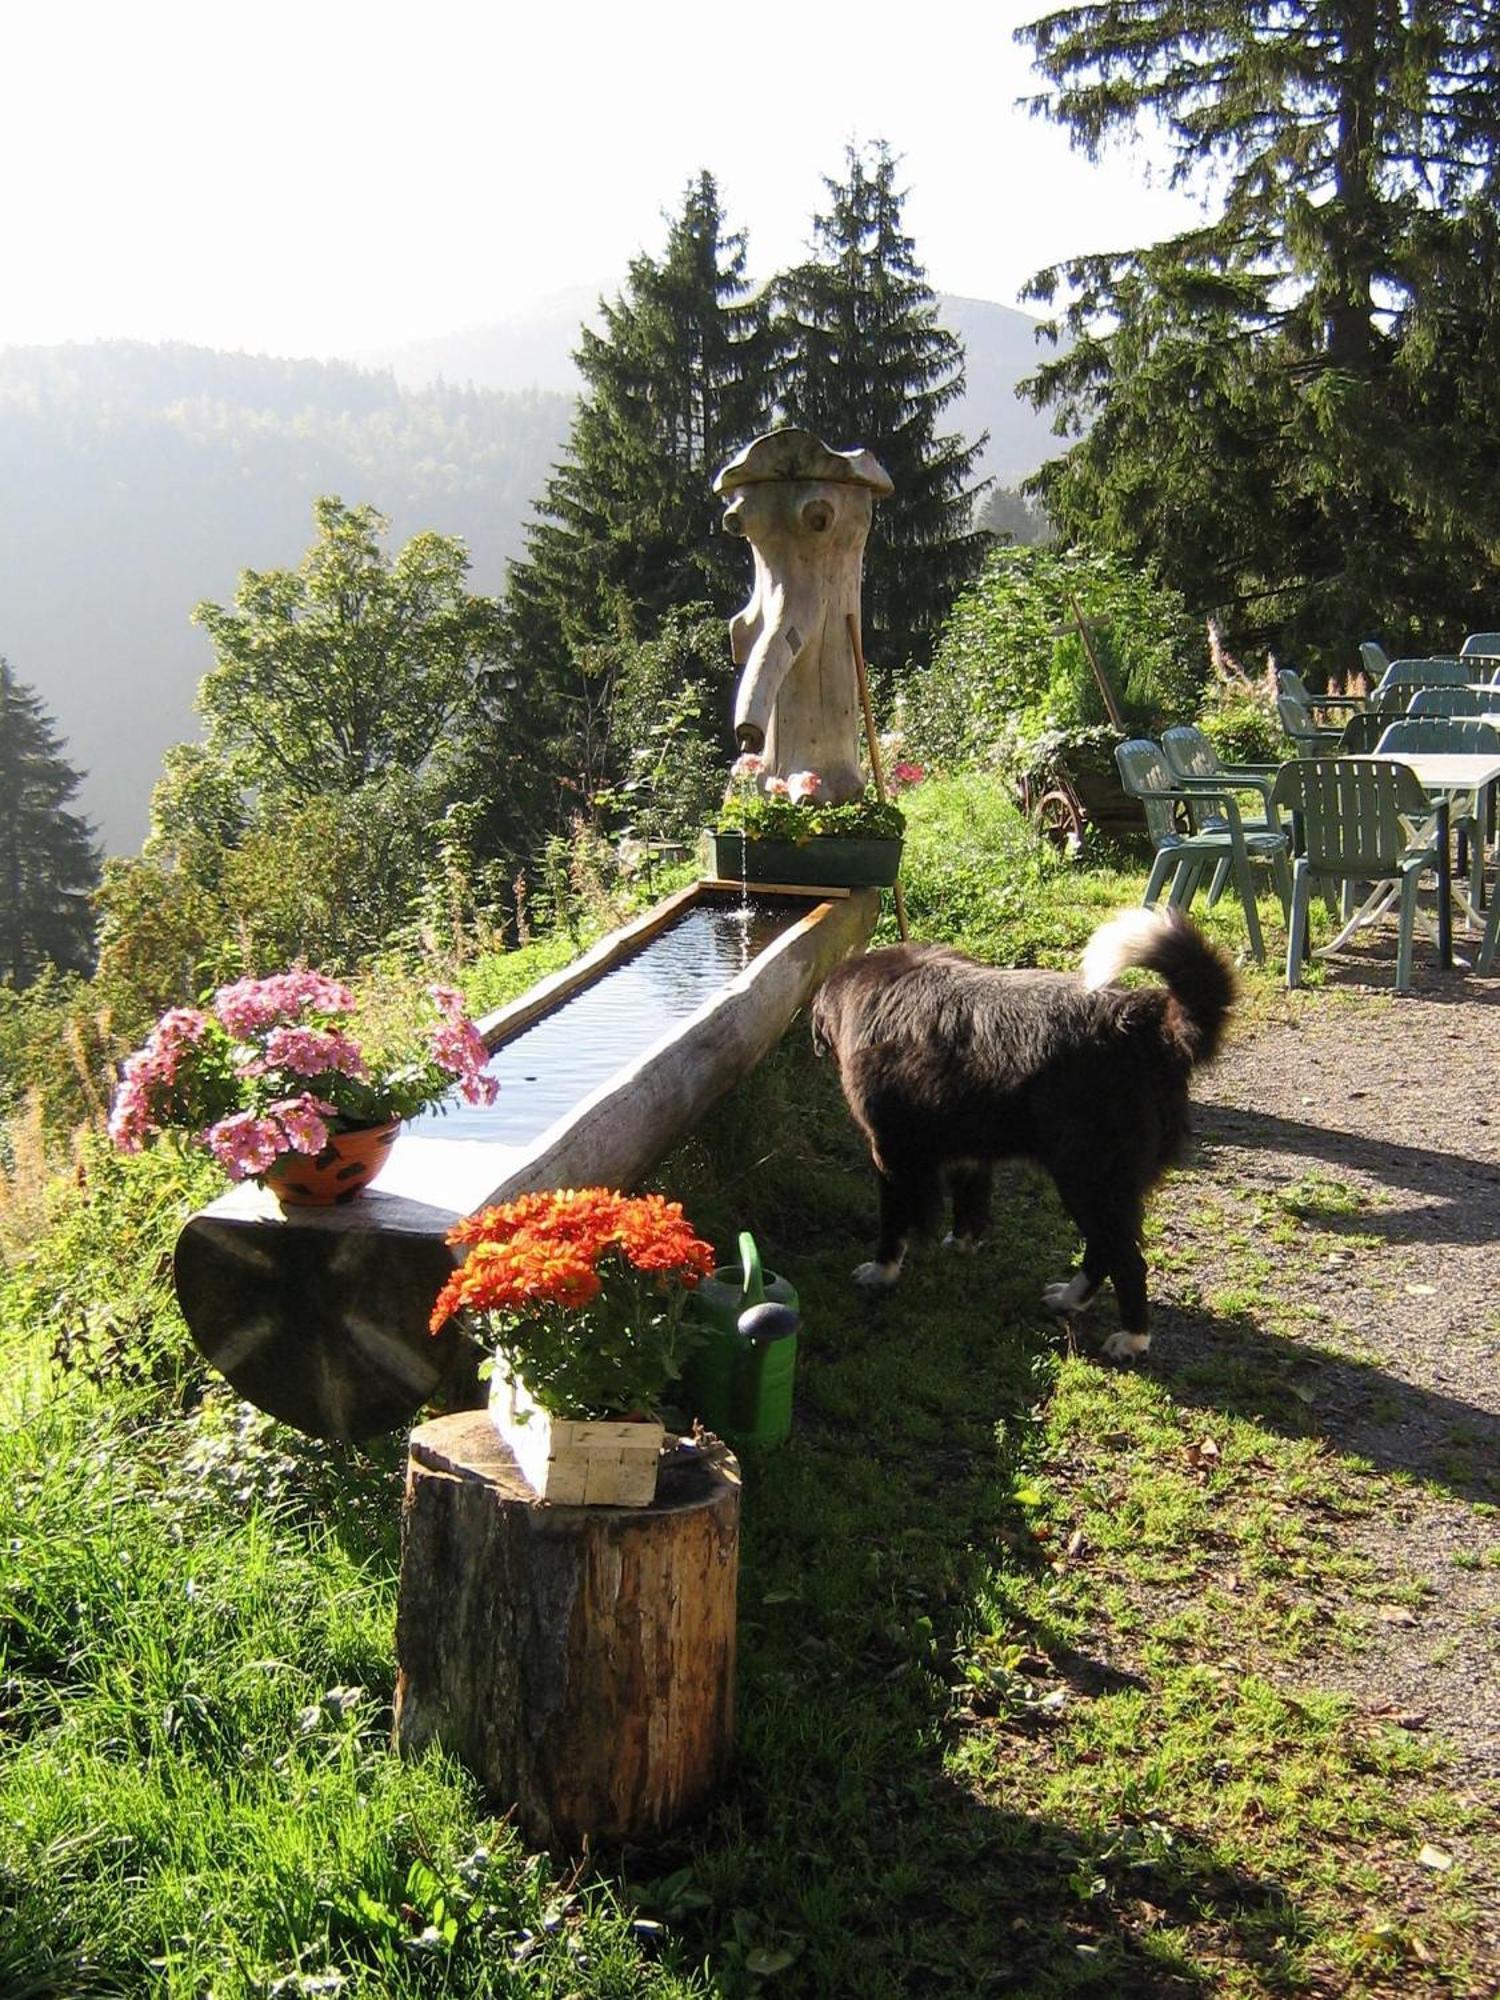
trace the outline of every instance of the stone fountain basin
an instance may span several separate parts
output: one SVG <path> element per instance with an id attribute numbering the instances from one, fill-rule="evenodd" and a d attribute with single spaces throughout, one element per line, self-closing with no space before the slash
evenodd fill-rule
<path id="1" fill-rule="evenodd" d="M 343 1208 L 283 1210 L 258 1184 L 244 1183 L 189 1219 L 175 1246 L 174 1271 L 180 1307 L 197 1347 L 243 1397 L 311 1435 L 354 1442 L 405 1426 L 439 1390 L 456 1361 L 474 1350 L 451 1326 L 434 1339 L 426 1326 L 432 1302 L 453 1263 L 444 1235 L 458 1217 L 530 1190 L 579 1185 L 635 1186 L 722 1096 L 766 1055 L 835 964 L 867 943 L 879 912 L 878 890 L 776 890 L 785 920 L 748 964 L 711 979 L 703 1003 L 635 1046 L 539 1130 L 505 1138 L 486 1137 L 464 1119 L 418 1121 L 399 1137 L 379 1183 Z M 495 1057 L 587 995 L 595 1022 L 610 1011 L 610 980 L 632 981 L 653 945 L 704 908 L 732 906 L 738 885 L 702 882 L 665 900 L 478 1025 Z M 571 1070 L 565 1022 L 549 1061 Z"/>

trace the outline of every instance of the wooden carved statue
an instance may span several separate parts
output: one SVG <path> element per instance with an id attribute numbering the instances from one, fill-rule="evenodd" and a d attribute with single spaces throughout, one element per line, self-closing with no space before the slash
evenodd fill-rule
<path id="1" fill-rule="evenodd" d="M 741 673 L 733 719 L 740 748 L 762 755 L 766 778 L 813 770 L 823 779 L 823 797 L 835 803 L 859 796 L 865 784 L 860 765 L 861 707 L 849 617 L 859 630 L 863 552 L 876 499 L 893 492 L 891 479 L 867 450 L 834 451 L 805 429 L 788 428 L 761 436 L 716 476 L 713 490 L 725 498 L 724 528 L 749 540 L 755 562 L 751 599 L 730 623 L 732 656 Z"/>

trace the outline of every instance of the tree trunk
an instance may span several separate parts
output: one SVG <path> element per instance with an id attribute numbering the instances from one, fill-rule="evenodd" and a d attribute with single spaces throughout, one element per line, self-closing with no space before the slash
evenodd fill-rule
<path id="1" fill-rule="evenodd" d="M 655 1503 L 645 1508 L 557 1507 L 538 1503 L 487 1414 L 468 1412 L 425 1423 L 412 1433 L 404 1514 L 397 1633 L 396 1749 L 411 1755 L 436 1742 L 465 1762 L 533 1844 L 575 1852 L 584 1841 L 614 1841 L 662 1834 L 707 1803 L 725 1773 L 733 1736 L 739 1481 L 735 1459 L 684 1450 L 663 1462 Z"/>

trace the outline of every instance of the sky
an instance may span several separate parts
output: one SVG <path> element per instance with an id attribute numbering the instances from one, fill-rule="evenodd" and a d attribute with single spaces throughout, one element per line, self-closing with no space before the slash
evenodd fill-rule
<path id="1" fill-rule="evenodd" d="M 1188 224 L 1198 212 L 1134 147 L 1089 164 L 1056 128 L 1015 107 L 1036 82 L 1012 30 L 1045 9 L 1008 0 L 970 7 L 943 0 L 841 7 L 773 0 L 733 9 L 711 0 L 423 0 L 191 0 L 49 0 L 0 15 L 0 346 L 125 337 L 290 355 L 332 356 L 487 324 L 576 285 L 613 293 L 634 254 L 660 252 L 666 215 L 702 167 L 714 172 L 730 224 L 748 231 L 750 271 L 759 280 L 805 254 L 825 175 L 840 174 L 846 146 L 884 138 L 900 158 L 906 222 L 934 289 L 1013 305 L 1032 271 L 1069 254 L 1141 244 Z"/>

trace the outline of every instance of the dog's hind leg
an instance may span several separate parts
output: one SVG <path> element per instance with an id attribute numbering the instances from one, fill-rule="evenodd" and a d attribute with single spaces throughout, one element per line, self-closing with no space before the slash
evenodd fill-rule
<path id="1" fill-rule="evenodd" d="M 1107 1276 L 1113 1282 L 1122 1323 L 1119 1331 L 1107 1337 L 1102 1351 L 1109 1359 L 1122 1360 L 1146 1355 L 1150 1346 L 1146 1264 L 1140 1242 L 1144 1218 L 1139 1202 L 1126 1193 L 1123 1203 L 1118 1185 L 1100 1185 L 1089 1175 L 1053 1169 L 1061 1199 L 1084 1236 L 1083 1266 L 1070 1280 L 1046 1287 L 1043 1304 L 1052 1312 L 1066 1316 L 1083 1310 L 1090 1304 Z"/>
<path id="2" fill-rule="evenodd" d="M 988 1165 L 965 1161 L 949 1170 L 953 1223 L 951 1232 L 945 1239 L 945 1246 L 968 1254 L 977 1248 L 988 1226 L 990 1210 L 992 1171 Z"/>

